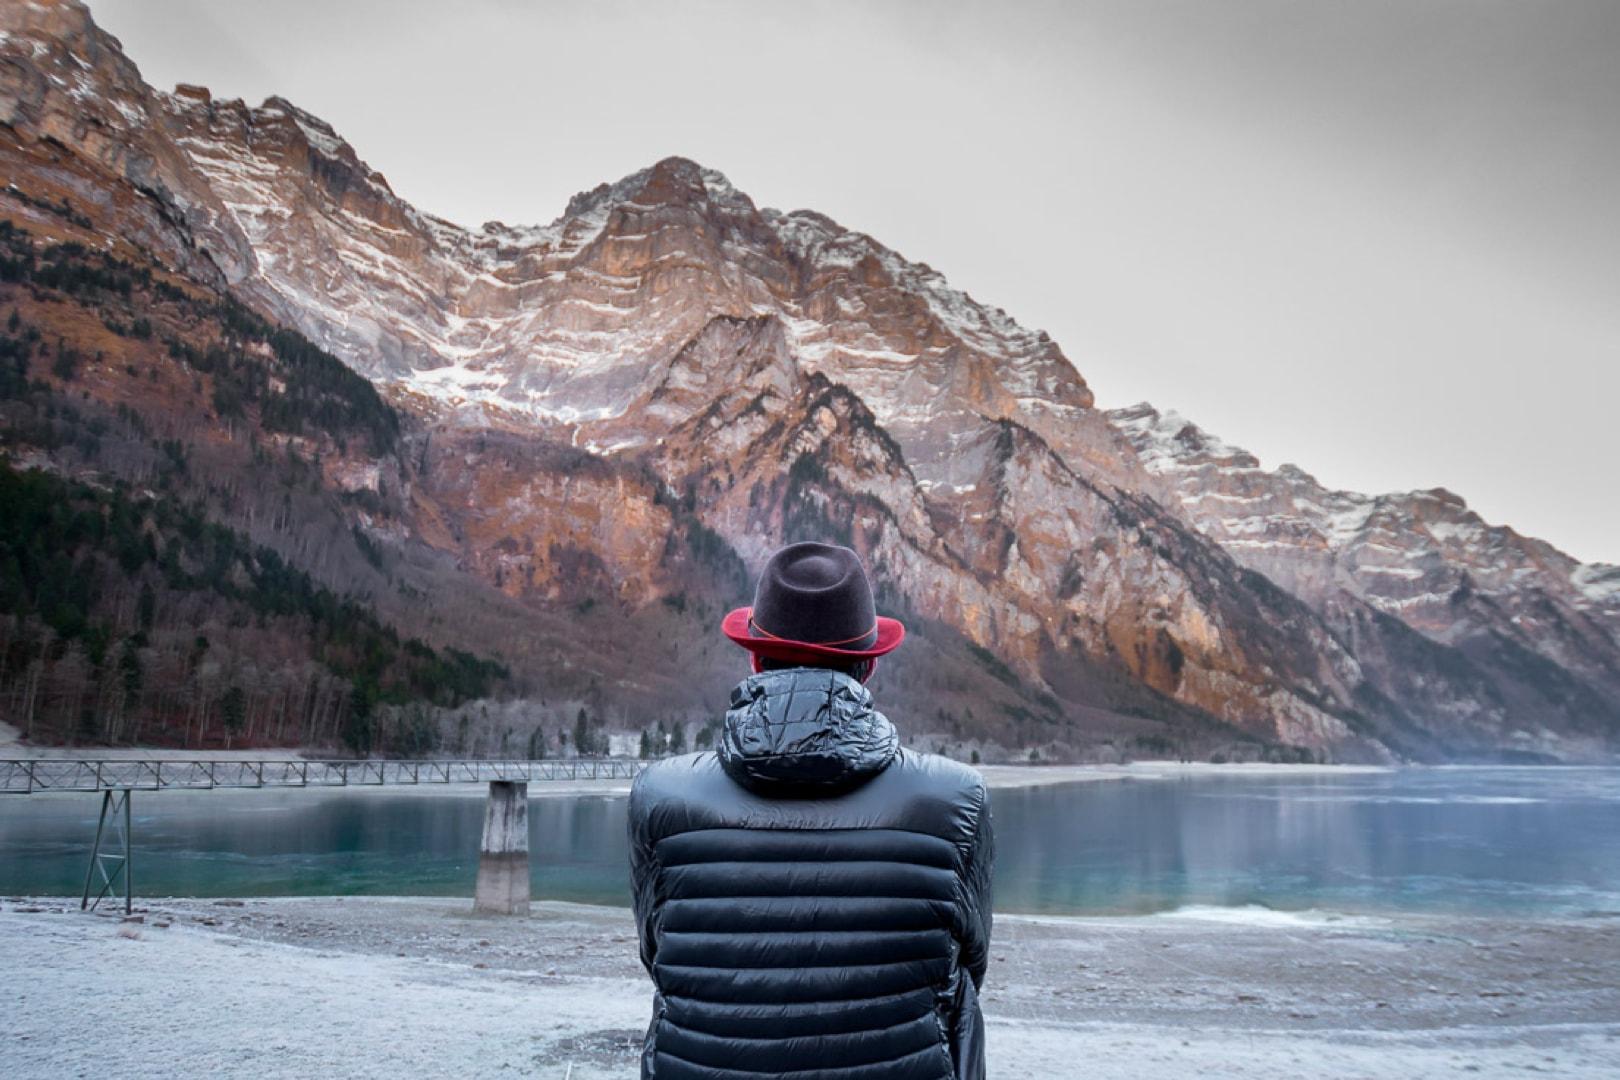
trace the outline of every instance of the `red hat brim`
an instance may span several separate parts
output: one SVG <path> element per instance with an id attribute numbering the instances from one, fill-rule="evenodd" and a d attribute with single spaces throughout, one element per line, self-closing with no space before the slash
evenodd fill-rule
<path id="1" fill-rule="evenodd" d="M 781 660 L 807 662 L 819 659 L 852 660 L 875 659 L 893 651 L 904 640 L 905 628 L 898 620 L 881 616 L 876 616 L 877 638 L 869 649 L 855 650 L 778 638 L 757 637 L 750 634 L 751 607 L 742 607 L 729 612 L 723 619 L 721 628 L 726 637 L 751 652 Z"/>

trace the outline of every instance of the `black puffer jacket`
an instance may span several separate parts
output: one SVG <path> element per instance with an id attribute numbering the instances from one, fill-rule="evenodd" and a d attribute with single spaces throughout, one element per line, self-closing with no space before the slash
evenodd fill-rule
<path id="1" fill-rule="evenodd" d="M 632 791 L 629 815 L 632 874 L 642 958 L 655 982 L 654 1014 L 643 1053 L 642 1077 L 658 1080 L 741 1080 L 790 1074 L 797 1080 L 963 1080 L 984 1076 L 983 1030 L 976 992 L 985 974 L 990 933 L 992 838 L 985 788 L 977 772 L 943 758 L 899 749 L 896 733 L 862 684 L 838 672 L 790 668 L 756 674 L 735 687 L 719 750 L 665 760 L 643 771 Z"/>

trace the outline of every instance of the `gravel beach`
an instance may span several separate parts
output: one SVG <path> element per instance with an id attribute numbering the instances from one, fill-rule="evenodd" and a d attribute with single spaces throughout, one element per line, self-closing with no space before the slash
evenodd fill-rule
<path id="1" fill-rule="evenodd" d="M 478 1071 L 576 1080 L 634 1077 L 651 991 L 637 960 L 633 926 L 627 910 L 539 901 L 527 920 L 474 916 L 465 899 L 355 898 L 150 901 L 135 919 L 78 913 L 76 901 L 0 899 L 0 952 L 14 976 L 4 1031 L 8 1075 L 30 1078 L 81 1076 L 108 1066 L 133 1077 L 462 1076 Z M 1527 1073 L 1596 1078 L 1620 1074 L 1620 918 L 1521 920 L 1350 917 L 1215 908 L 1122 919 L 999 915 L 985 996 L 992 1076 L 1113 1078 L 1522 1076 Z"/>

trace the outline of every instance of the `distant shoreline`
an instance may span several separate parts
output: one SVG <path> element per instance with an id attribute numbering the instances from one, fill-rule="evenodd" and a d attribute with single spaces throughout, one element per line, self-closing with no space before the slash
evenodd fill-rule
<path id="1" fill-rule="evenodd" d="M 1342 775 L 1391 772 L 1404 766 L 1341 764 L 1223 763 L 1160 761 L 1154 760 L 1117 765 L 1099 764 L 987 764 L 970 766 L 982 774 L 989 789 L 1004 790 L 1120 780 L 1160 780 L 1201 777 Z M 198 762 L 344 760 L 306 754 L 298 749 L 196 750 L 150 747 L 42 747 L 0 740 L 0 760 L 152 760 Z M 529 789 L 530 798 L 580 795 L 627 796 L 631 782 L 620 778 L 533 781 Z M 453 784 L 381 785 L 358 783 L 344 787 L 311 786 L 318 790 L 387 792 L 395 795 L 410 792 L 452 797 L 483 797 L 484 785 L 470 782 Z M 280 790 L 280 786 L 270 785 L 263 790 Z"/>
<path id="2" fill-rule="evenodd" d="M 1393 772 L 1401 766 L 1342 764 L 1217 763 L 1197 762 L 1135 761 L 1124 765 L 973 765 L 985 778 L 988 788 L 1003 789 L 1110 780 L 1133 779 L 1159 780 L 1188 776 L 1283 776 L 1338 775 Z"/>
<path id="3" fill-rule="evenodd" d="M 973 764 L 993 790 L 1124 779 L 1161 779 L 1196 776 L 1296 776 L 1394 772 L 1402 769 L 1565 768 L 1620 768 L 1620 762 L 1534 765 L 1491 764 L 1307 764 L 1259 762 L 1182 762 L 1145 758 L 1124 764 L 1004 763 Z M 43 746 L 23 742 L 15 726 L 0 720 L 0 760 L 13 759 L 215 761 L 317 761 L 350 760 L 334 754 L 323 754 L 300 748 L 189 749 L 147 746 Z M 543 788 L 554 794 L 629 791 L 625 780 L 607 781 L 548 781 L 532 785 L 531 796 Z M 464 760 L 447 758 L 422 760 Z"/>

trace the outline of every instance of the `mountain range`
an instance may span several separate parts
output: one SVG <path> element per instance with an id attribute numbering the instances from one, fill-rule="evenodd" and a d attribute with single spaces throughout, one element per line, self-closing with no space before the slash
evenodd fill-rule
<path id="1" fill-rule="evenodd" d="M 267 632 L 278 660 L 224 619 L 207 663 L 182 664 L 180 643 L 219 619 L 203 602 L 173 604 L 171 678 L 200 686 L 183 703 L 202 731 L 221 730 L 229 692 L 237 731 L 278 710 L 307 739 L 346 733 L 359 749 L 410 737 L 489 749 L 582 719 L 622 732 L 660 722 L 707 729 L 742 665 L 715 625 L 778 543 L 811 537 L 851 544 L 867 561 L 882 603 L 914 628 L 873 686 L 914 743 L 966 756 L 1072 758 L 1172 753 L 1331 760 L 1597 760 L 1620 742 L 1620 567 L 1580 563 L 1548 544 L 1484 522 L 1448 490 L 1370 496 L 1328 489 L 1293 465 L 1271 470 L 1188 421 L 1145 405 L 1105 412 L 1059 344 L 880 243 L 812 211 L 763 209 L 713 169 L 676 157 L 577 195 L 550 225 L 462 227 L 411 207 L 328 123 L 278 97 L 254 107 L 192 86 L 156 91 L 81 4 L 0 2 L 0 206 L 18 269 L 0 285 L 23 375 L 0 415 L 8 464 L 125 498 L 175 501 L 271 553 L 414 646 L 501 670 L 497 684 L 425 692 L 395 659 L 371 673 L 331 651 L 308 618 Z M 91 731 L 121 654 L 164 649 L 112 600 L 158 572 L 104 558 L 86 573 L 101 583 L 85 621 L 113 644 L 99 653 L 54 623 L 37 598 L 12 605 L 1 686 L 14 714 L 65 663 L 83 686 L 53 732 Z M 315 669 L 332 685 L 318 722 L 290 688 Z M 176 731 L 175 709 L 145 702 L 152 737 Z"/>

